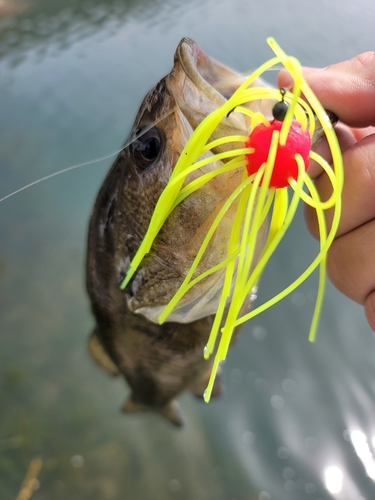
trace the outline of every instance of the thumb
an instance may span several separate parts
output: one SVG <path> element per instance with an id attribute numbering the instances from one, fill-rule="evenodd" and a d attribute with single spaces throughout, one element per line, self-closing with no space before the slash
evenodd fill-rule
<path id="1" fill-rule="evenodd" d="M 309 68 L 304 69 L 304 77 L 320 101 L 324 108 L 331 111 L 337 115 L 341 121 L 352 127 L 364 127 L 375 125 L 375 52 L 366 52 L 346 61 L 332 65 L 320 70 Z M 279 87 L 293 87 L 293 78 L 285 69 L 279 73 L 278 81 Z"/>

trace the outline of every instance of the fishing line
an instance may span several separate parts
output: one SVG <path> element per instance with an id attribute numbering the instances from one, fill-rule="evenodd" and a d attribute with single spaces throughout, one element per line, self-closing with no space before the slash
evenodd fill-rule
<path id="1" fill-rule="evenodd" d="M 119 151 L 115 152 L 103 157 L 85 162 L 71 166 L 59 171 L 53 173 L 41 178 L 26 185 L 20 188 L 0 199 L 0 203 L 17 194 L 33 186 L 43 182 L 57 176 L 76 169 L 106 160 L 119 153 L 125 148 L 123 146 Z"/>

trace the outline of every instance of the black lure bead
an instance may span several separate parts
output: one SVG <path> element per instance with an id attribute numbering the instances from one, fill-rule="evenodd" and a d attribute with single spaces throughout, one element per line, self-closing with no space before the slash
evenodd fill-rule
<path id="1" fill-rule="evenodd" d="M 272 110 L 272 114 L 275 120 L 279 121 L 283 121 L 286 115 L 288 108 L 288 104 L 283 100 L 281 101 L 276 103 L 273 108 Z"/>

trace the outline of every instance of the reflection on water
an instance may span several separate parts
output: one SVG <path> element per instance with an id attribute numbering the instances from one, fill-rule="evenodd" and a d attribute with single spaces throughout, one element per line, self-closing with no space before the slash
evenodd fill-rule
<path id="1" fill-rule="evenodd" d="M 111 160 L 107 160 L 32 188 L 0 205 L 0 326 L 0 498 L 15 498 L 32 458 L 41 457 L 43 464 L 36 486 L 35 499 L 104 499 L 295 500 L 370 500 L 375 497 L 374 472 L 374 338 L 363 317 L 362 310 L 328 287 L 317 343 L 308 345 L 307 336 L 317 283 L 313 279 L 280 304 L 245 327 L 223 369 L 226 390 L 221 400 L 204 405 L 186 395 L 180 399 L 188 425 L 179 433 L 155 416 L 123 417 L 119 411 L 124 399 L 124 381 L 109 379 L 95 367 L 86 353 L 86 340 L 93 323 L 84 290 L 83 273 L 87 222 L 94 198 Z M 0 93 L 1 99 L 0 196 L 55 170 L 118 150 L 125 138 L 144 93 L 171 68 L 174 49 L 182 35 L 194 37 L 207 53 L 241 70 L 254 67 L 270 56 L 264 40 L 270 34 L 307 65 L 324 65 L 372 48 L 374 7 L 364 0 L 351 4 L 321 0 L 308 7 L 296 0 L 274 1 L 222 0 L 198 2 L 95 1 L 55 2 L 24 0 L 25 9 L 0 19 Z M 262 279 L 258 300 L 263 300 L 294 278 L 316 251 L 300 217 L 294 226 L 293 249 L 285 241 Z"/>
<path id="2" fill-rule="evenodd" d="M 92 36 L 101 31 L 114 33 L 132 19 L 145 13 L 152 18 L 160 7 L 161 1 L 147 2 L 138 2 L 134 0 L 121 1 L 115 0 L 104 2 L 100 0 L 94 0 L 79 2 L 52 2 L 44 0 L 34 0 L 22 2 L 9 1 L 8 1 L 1 12 L 0 57 L 9 57 L 10 53 L 16 55 L 14 62 L 17 63 L 21 61 L 25 52 L 28 52 L 32 47 L 38 49 L 40 55 L 45 55 L 49 45 L 56 44 L 59 50 L 64 51 L 79 40 Z M 16 11 L 20 11 L 18 15 L 10 15 Z"/>
<path id="3" fill-rule="evenodd" d="M 325 484 L 329 492 L 335 494 L 340 493 L 342 489 L 343 483 L 343 473 L 341 469 L 336 466 L 330 466 L 325 469 L 324 474 Z"/>
<path id="4" fill-rule="evenodd" d="M 350 433 L 350 438 L 356 452 L 358 456 L 361 460 L 363 464 L 367 474 L 371 479 L 375 480 L 375 462 L 374 457 L 372 453 L 365 434 L 359 430 L 355 430 Z M 374 447 L 374 438 L 372 438 L 372 443 Z"/>

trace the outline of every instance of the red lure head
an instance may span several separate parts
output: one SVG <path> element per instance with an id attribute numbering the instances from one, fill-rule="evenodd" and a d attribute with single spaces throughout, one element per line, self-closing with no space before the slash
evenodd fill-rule
<path id="1" fill-rule="evenodd" d="M 269 185 L 269 187 L 281 188 L 289 186 L 288 178 L 298 179 L 298 165 L 294 155 L 300 154 L 304 161 L 306 170 L 309 164 L 309 155 L 311 147 L 311 139 L 307 130 L 302 130 L 300 123 L 294 119 L 291 124 L 285 144 L 283 145 L 278 144 L 274 166 Z M 283 122 L 275 119 L 268 125 L 261 123 L 256 126 L 249 135 L 248 141 L 245 142 L 246 147 L 254 149 L 254 152 L 246 155 L 247 162 L 246 167 L 249 175 L 256 173 L 263 164 L 267 161 L 273 133 L 275 130 L 280 132 Z"/>

